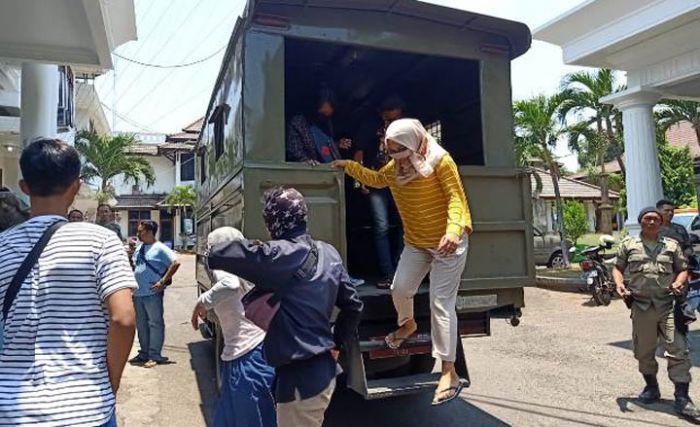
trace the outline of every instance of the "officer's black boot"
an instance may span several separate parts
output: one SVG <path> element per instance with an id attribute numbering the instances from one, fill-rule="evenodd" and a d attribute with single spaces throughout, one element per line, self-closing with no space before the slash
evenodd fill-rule
<path id="1" fill-rule="evenodd" d="M 675 383 L 675 408 L 677 413 L 682 416 L 695 419 L 700 419 L 700 409 L 694 405 L 693 401 L 689 398 L 689 383 Z"/>
<path id="2" fill-rule="evenodd" d="M 643 375 L 644 379 L 646 383 L 645 387 L 641 393 L 638 398 L 641 403 L 646 404 L 650 404 L 655 402 L 660 399 L 660 395 L 659 386 L 655 375 Z"/>

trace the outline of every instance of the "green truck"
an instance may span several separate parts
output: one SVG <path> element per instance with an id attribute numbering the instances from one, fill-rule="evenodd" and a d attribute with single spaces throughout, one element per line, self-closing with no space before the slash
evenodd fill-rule
<path id="1" fill-rule="evenodd" d="M 398 351 L 386 348 L 382 337 L 395 328 L 396 315 L 389 292 L 372 286 L 377 277 L 368 203 L 343 174 L 329 167 L 287 162 L 285 156 L 286 125 L 322 80 L 335 89 L 339 103 L 333 120 L 338 134 L 350 137 L 362 122 L 377 114 L 376 107 L 388 94 L 400 93 L 407 105 L 407 114 L 420 120 L 452 155 L 461 171 L 474 222 L 467 265 L 463 275 L 458 298 L 459 331 L 463 337 L 489 335 L 491 315 L 506 316 L 517 326 L 524 302 L 523 287 L 535 285 L 532 215 L 528 174 L 515 166 L 513 143 L 510 73 L 510 62 L 530 49 L 531 33 L 524 24 L 410 0 L 250 0 L 234 29 L 209 104 L 197 148 L 197 217 L 198 253 L 203 254 L 207 233 L 220 226 L 236 226 L 249 238 L 264 239 L 268 236 L 261 216 L 263 191 L 276 186 L 293 186 L 304 194 L 310 207 L 310 231 L 313 237 L 333 244 L 343 256 L 352 275 L 368 282 L 357 289 L 365 305 L 357 343 L 340 357 L 349 387 L 369 399 L 408 393 L 435 386 L 434 361 L 430 353 L 428 283 L 424 285 L 415 300 L 419 334 Z M 204 257 L 198 256 L 197 279 L 200 292 L 212 286 L 204 266 Z M 460 339 L 458 371 L 468 384 L 469 376 Z M 215 317 L 208 324 L 217 345 L 217 363 L 222 341 Z"/>

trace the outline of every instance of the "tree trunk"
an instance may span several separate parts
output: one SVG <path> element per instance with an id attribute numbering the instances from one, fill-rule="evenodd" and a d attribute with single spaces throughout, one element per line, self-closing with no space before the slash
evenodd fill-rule
<path id="1" fill-rule="evenodd" d="M 554 163 L 550 165 L 550 172 L 555 194 L 555 202 L 557 213 L 557 226 L 561 240 L 560 244 L 565 267 L 568 268 L 570 264 L 568 250 L 566 243 L 566 238 L 564 229 L 563 208 L 558 179 L 560 175 L 558 165 Z"/>
<path id="2" fill-rule="evenodd" d="M 612 127 L 612 121 L 610 117 L 606 117 L 606 131 L 609 145 L 616 147 L 615 154 L 616 159 L 618 164 L 620 168 L 620 172 L 624 181 L 626 172 L 625 164 L 621 153 L 624 151 L 620 149 L 617 139 L 615 137 L 615 133 Z"/>
<path id="3" fill-rule="evenodd" d="M 605 234 L 612 234 L 612 205 L 610 204 L 608 184 L 608 176 L 605 169 L 605 162 L 604 154 L 606 150 L 600 150 L 601 171 L 600 182 L 601 193 L 600 218 L 599 231 Z"/>

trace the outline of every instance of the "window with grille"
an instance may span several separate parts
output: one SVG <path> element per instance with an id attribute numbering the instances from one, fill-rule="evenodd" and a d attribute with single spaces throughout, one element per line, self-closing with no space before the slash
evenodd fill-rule
<path id="1" fill-rule="evenodd" d="M 190 153 L 182 153 L 180 156 L 180 181 L 194 181 L 195 177 L 195 163 L 194 154 Z"/>
<path id="2" fill-rule="evenodd" d="M 437 120 L 426 125 L 425 127 L 429 134 L 434 137 L 438 144 L 442 145 L 442 126 L 441 121 Z"/>
<path id="3" fill-rule="evenodd" d="M 130 210 L 128 213 L 128 236 L 135 236 L 137 233 L 138 226 L 141 221 L 147 220 L 151 219 L 151 210 Z"/>

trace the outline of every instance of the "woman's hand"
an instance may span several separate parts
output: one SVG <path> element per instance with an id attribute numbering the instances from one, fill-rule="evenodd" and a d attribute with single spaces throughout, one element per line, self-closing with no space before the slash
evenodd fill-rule
<path id="1" fill-rule="evenodd" d="M 455 234 L 451 233 L 446 233 L 442 238 L 440 242 L 437 250 L 440 255 L 445 256 L 454 254 L 458 247 L 460 243 L 460 237 Z"/>
<path id="2" fill-rule="evenodd" d="M 206 318 L 207 311 L 203 304 L 199 303 L 198 302 L 194 309 L 191 318 L 191 322 L 193 329 L 197 330 L 198 328 L 199 323 L 199 319 L 205 320 Z"/>
<path id="3" fill-rule="evenodd" d="M 343 138 L 338 141 L 338 146 L 340 149 L 347 150 L 351 148 L 352 146 L 352 140 L 348 138 Z"/>
<path id="4" fill-rule="evenodd" d="M 331 167 L 335 169 L 345 169 L 345 168 L 347 165 L 347 160 L 341 160 L 335 160 L 330 163 Z"/>

